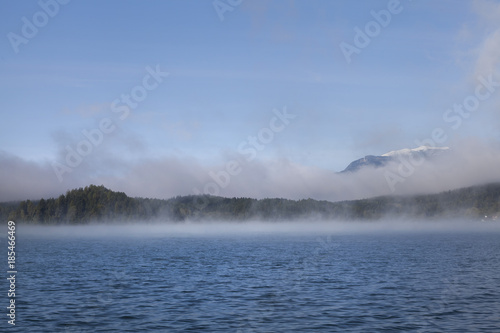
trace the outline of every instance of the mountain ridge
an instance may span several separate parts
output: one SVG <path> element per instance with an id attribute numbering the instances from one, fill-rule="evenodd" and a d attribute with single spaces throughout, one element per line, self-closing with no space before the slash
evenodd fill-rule
<path id="1" fill-rule="evenodd" d="M 371 166 L 377 168 L 383 167 L 391 162 L 399 160 L 401 158 L 408 158 L 430 160 L 443 154 L 449 151 L 450 147 L 441 147 L 422 146 L 415 148 L 406 148 L 385 153 L 381 155 L 368 155 L 352 162 L 343 170 L 340 173 L 356 172 L 365 167 Z"/>

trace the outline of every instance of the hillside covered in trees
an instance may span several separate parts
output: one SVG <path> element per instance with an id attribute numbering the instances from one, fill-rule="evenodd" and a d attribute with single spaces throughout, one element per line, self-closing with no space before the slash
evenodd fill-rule
<path id="1" fill-rule="evenodd" d="M 325 220 L 358 220 L 379 219 L 385 217 L 432 218 L 451 217 L 459 217 L 477 219 L 487 217 L 494 220 L 500 213 L 500 184 L 489 184 L 435 194 L 412 196 L 389 196 L 358 200 L 338 202 L 321 201 L 310 199 L 300 200 L 272 199 L 228 198 L 205 195 L 180 196 L 166 200 L 128 197 L 125 193 L 112 191 L 102 186 L 93 185 L 69 191 L 64 195 L 54 198 L 0 204 L 0 215 L 4 221 L 13 220 L 21 222 L 41 224 L 78 224 L 94 222 L 122 221 L 168 221 L 175 222 L 189 220 L 226 220 L 230 221 L 261 220 L 275 221 L 313 218 Z"/>

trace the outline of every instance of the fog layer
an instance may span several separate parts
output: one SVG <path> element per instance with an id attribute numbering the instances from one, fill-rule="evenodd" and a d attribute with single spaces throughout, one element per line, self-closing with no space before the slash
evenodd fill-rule
<path id="1" fill-rule="evenodd" d="M 421 164 L 413 164 L 406 161 L 397 161 L 383 168 L 365 168 L 357 172 L 338 174 L 338 170 L 329 170 L 300 164 L 285 158 L 267 159 L 258 159 L 248 162 L 235 153 L 226 158 L 222 162 L 213 164 L 204 164 L 201 160 L 193 158 L 169 158 L 145 159 L 138 161 L 123 160 L 118 157 L 109 157 L 101 159 L 97 151 L 76 168 L 65 174 L 62 181 L 58 180 L 50 163 L 38 163 L 0 152 L 0 201 L 34 199 L 56 197 L 70 189 L 86 186 L 90 184 L 103 185 L 115 191 L 122 191 L 133 197 L 169 198 L 179 195 L 199 194 L 203 193 L 231 197 L 245 197 L 258 198 L 275 197 L 293 199 L 309 198 L 334 201 L 357 199 L 385 195 L 432 193 L 500 180 L 500 146 L 497 142 L 489 143 L 473 140 L 469 140 L 452 147 L 451 153 L 442 158 Z M 232 175 L 228 173 L 228 163 L 232 161 L 238 161 L 238 167 Z"/>
<path id="2" fill-rule="evenodd" d="M 250 222 L 218 222 L 196 223 L 178 223 L 174 224 L 160 223 L 151 224 L 139 222 L 135 223 L 107 225 L 103 224 L 66 226 L 46 226 L 18 225 L 17 235 L 21 242 L 25 238 L 135 238 L 200 237 L 279 235 L 292 235 L 296 236 L 307 235 L 336 235 L 412 233 L 467 232 L 500 232 L 500 223 L 460 220 L 441 220 L 437 221 L 409 220 L 380 220 L 382 221 L 352 222 L 345 222 L 331 221 L 327 222 L 309 221 L 273 223 L 256 221 Z"/>

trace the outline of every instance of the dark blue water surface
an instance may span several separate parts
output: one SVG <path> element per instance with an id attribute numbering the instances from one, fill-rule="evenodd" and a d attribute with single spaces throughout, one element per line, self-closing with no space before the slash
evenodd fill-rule
<path id="1" fill-rule="evenodd" d="M 16 328 L 11 328 L 4 310 L 0 331 L 37 332 L 317 332 L 500 332 L 500 232 L 434 232 L 320 233 L 301 233 L 159 234 L 155 232 L 113 236 L 113 231 L 107 231 L 108 236 L 81 234 L 77 231 L 63 233 L 39 232 L 25 233 L 19 228 L 18 232 L 16 298 Z M 6 295 L 8 287 L 5 282 L 2 303 L 4 309 L 8 305 Z M 0 245 L 7 248 L 4 235 Z"/>

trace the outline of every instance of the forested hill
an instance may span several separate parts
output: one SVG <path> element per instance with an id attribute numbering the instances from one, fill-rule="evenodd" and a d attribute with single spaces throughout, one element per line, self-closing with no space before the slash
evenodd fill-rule
<path id="1" fill-rule="evenodd" d="M 311 218 L 348 220 L 353 219 L 379 219 L 385 216 L 404 216 L 415 218 L 461 217 L 477 219 L 486 217 L 493 219 L 500 214 L 500 183 L 460 189 L 437 194 L 399 197 L 379 197 L 368 199 L 338 202 L 319 201 L 311 199 L 304 200 L 233 198 L 226 198 L 206 195 L 192 196 L 181 196 L 165 200 L 128 197 L 125 193 L 112 191 L 102 186 L 91 185 L 84 188 L 74 189 L 56 198 L 0 204 L 0 215 L 4 221 L 11 220 L 22 222 L 42 224 L 76 224 L 93 222 L 157 220 L 161 221 L 210 220 L 229 220 L 233 221 L 254 220 L 270 220 L 274 221 Z"/>

